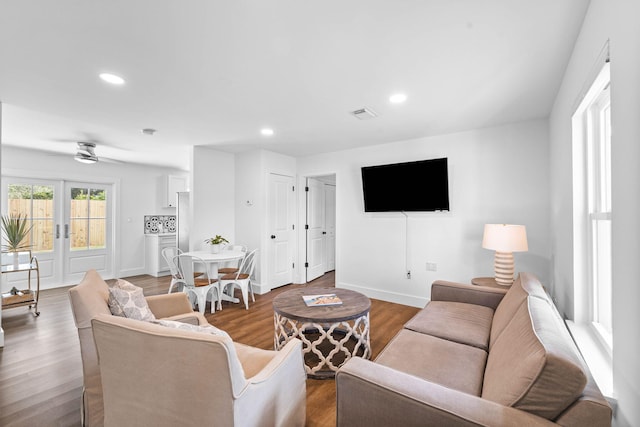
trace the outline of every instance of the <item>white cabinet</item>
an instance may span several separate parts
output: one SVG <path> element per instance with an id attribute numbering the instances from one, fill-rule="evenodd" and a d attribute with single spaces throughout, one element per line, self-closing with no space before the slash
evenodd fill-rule
<path id="1" fill-rule="evenodd" d="M 169 175 L 161 177 L 160 187 L 161 207 L 176 207 L 176 193 L 187 191 L 187 178 L 183 176 Z"/>
<path id="2" fill-rule="evenodd" d="M 169 247 L 176 247 L 176 234 L 147 234 L 145 237 L 145 244 L 146 268 L 147 274 L 151 275 L 155 277 L 164 276 L 170 274 L 169 268 L 166 261 L 162 255 L 162 249 Z"/>

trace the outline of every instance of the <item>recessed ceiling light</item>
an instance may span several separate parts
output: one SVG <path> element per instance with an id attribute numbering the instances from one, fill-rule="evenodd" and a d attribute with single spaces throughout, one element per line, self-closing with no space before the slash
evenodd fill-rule
<path id="1" fill-rule="evenodd" d="M 157 131 L 156 129 L 150 128 L 145 128 L 140 131 L 145 135 L 153 136 Z"/>
<path id="2" fill-rule="evenodd" d="M 406 101 L 407 97 L 404 93 L 398 93 L 393 95 L 389 97 L 389 100 L 390 102 L 395 104 L 402 103 Z"/>
<path id="3" fill-rule="evenodd" d="M 260 131 L 263 136 L 270 136 L 274 135 L 274 130 L 269 128 L 264 128 Z"/>
<path id="4" fill-rule="evenodd" d="M 125 81 L 122 77 L 109 73 L 101 73 L 99 76 L 102 80 L 108 83 L 115 85 L 122 85 L 126 82 Z"/>

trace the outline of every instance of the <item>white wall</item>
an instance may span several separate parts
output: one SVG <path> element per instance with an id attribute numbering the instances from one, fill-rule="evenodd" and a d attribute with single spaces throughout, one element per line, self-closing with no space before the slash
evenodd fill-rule
<path id="1" fill-rule="evenodd" d="M 190 199 L 192 220 L 190 230 L 190 250 L 208 250 L 208 245 L 204 243 L 204 239 L 221 235 L 231 242 L 236 242 L 235 229 L 235 155 L 200 146 L 195 146 L 192 151 L 191 190 Z"/>
<path id="2" fill-rule="evenodd" d="M 613 385 L 618 404 L 614 424 L 619 426 L 640 425 L 640 365 L 637 358 L 640 353 L 640 311 L 640 287 L 638 281 L 640 266 L 638 259 L 640 252 L 640 194 L 638 190 L 640 171 L 638 164 L 640 157 L 640 35 L 640 26 L 637 21 L 640 11 L 640 3 L 618 0 L 592 0 L 550 117 L 551 188 L 552 212 L 551 226 L 554 288 L 561 310 L 571 317 L 573 311 L 573 270 L 571 188 L 571 116 L 580 92 L 605 42 L 610 40 L 611 74 L 612 153 L 613 299 Z"/>
<path id="3" fill-rule="evenodd" d="M 336 286 L 359 290 L 372 297 L 417 306 L 424 306 L 430 293 L 430 284 L 438 279 L 468 282 L 475 276 L 493 276 L 493 252 L 481 248 L 483 225 L 487 223 L 513 223 L 527 225 L 529 252 L 515 254 L 516 270 L 533 272 L 544 282 L 548 282 L 550 269 L 548 212 L 549 208 L 548 130 L 546 119 L 498 127 L 369 147 L 297 159 L 299 177 L 336 172 Z M 449 161 L 450 213 L 409 213 L 409 263 L 413 279 L 405 279 L 405 219 L 401 213 L 364 213 L 360 172 L 362 166 L 432 158 L 447 157 Z M 437 272 L 426 271 L 426 262 L 437 263 Z"/>
<path id="4" fill-rule="evenodd" d="M 238 243 L 245 244 L 250 249 L 259 249 L 255 273 L 256 279 L 254 285 L 260 293 L 267 292 L 271 289 L 268 283 L 268 261 L 265 255 L 270 241 L 267 221 L 268 217 L 267 207 L 268 187 L 268 179 L 270 172 L 295 177 L 296 173 L 296 158 L 264 150 L 255 150 L 236 155 L 236 184 L 235 205 L 236 221 L 235 228 Z"/>
<path id="5" fill-rule="evenodd" d="M 263 177 L 262 152 L 257 150 L 236 155 L 236 193 L 235 198 L 236 242 L 245 245 L 250 250 L 261 248 L 266 208 L 266 190 Z M 262 257 L 258 254 L 257 262 L 254 273 L 255 278 L 254 289 L 264 282 L 262 275 L 263 269 L 260 261 Z"/>
<path id="6" fill-rule="evenodd" d="M 167 174 L 182 175 L 185 173 L 174 169 L 125 164 L 114 164 L 103 162 L 90 165 L 82 164 L 73 160 L 72 153 L 67 157 L 50 155 L 40 152 L 15 148 L 4 145 L 2 149 L 1 170 L 3 176 L 16 176 L 49 179 L 65 179 L 69 180 L 109 182 L 116 184 L 116 216 L 115 220 L 116 244 L 116 259 L 114 259 L 114 273 L 117 278 L 145 273 L 144 215 L 159 214 L 170 215 L 176 213 L 174 208 L 162 208 L 158 188 L 160 177 Z"/>

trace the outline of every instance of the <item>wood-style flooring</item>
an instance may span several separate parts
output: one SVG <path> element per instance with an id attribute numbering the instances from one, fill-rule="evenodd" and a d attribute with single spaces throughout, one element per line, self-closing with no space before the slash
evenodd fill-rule
<path id="1" fill-rule="evenodd" d="M 82 371 L 79 344 L 68 298 L 68 287 L 41 291 L 39 307 L 41 314 L 36 319 L 26 307 L 2 311 L 2 321 L 5 334 L 5 347 L 0 350 L 0 426 L 42 427 L 55 426 L 80 426 L 80 407 L 82 388 Z M 263 295 L 256 295 L 256 301 L 250 303 L 249 310 L 245 310 L 243 304 L 223 303 L 223 310 L 210 314 L 208 305 L 206 317 L 211 324 L 227 331 L 235 341 L 265 349 L 273 349 L 273 319 L 272 300 L 279 293 L 294 287 L 333 287 L 335 278 L 332 272 L 304 285 L 287 285 Z M 377 300 L 372 300 L 370 315 L 370 335 L 373 359 L 389 341 L 419 309 Z M 335 380 L 319 380 L 307 379 L 307 426 L 335 426 Z M 125 279 L 145 289 L 145 295 L 167 293 L 170 277 L 157 278 L 142 275 Z"/>

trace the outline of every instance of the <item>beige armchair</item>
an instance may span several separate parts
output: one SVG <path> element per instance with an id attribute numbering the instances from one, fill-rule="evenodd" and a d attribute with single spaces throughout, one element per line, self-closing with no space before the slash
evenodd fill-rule
<path id="1" fill-rule="evenodd" d="M 101 314 L 92 319 L 93 332 L 100 364 L 104 402 L 104 420 L 106 426 L 188 426 L 211 425 L 252 427 L 257 426 L 303 426 L 305 422 L 306 377 L 303 365 L 301 342 L 297 340 L 291 341 L 280 351 L 261 350 L 232 342 L 229 337 L 179 329 L 173 329 L 147 322 Z"/>
<path id="2" fill-rule="evenodd" d="M 103 403 L 101 378 L 91 325 L 91 319 L 99 314 L 110 316 L 111 315 L 108 305 L 109 291 L 106 283 L 95 270 L 89 270 L 80 284 L 70 289 L 69 293 L 72 310 L 79 337 L 83 369 L 83 382 L 82 419 L 83 425 L 92 427 L 104 425 L 103 418 Z M 165 295 L 151 296 L 146 298 L 149 307 L 157 318 L 175 320 L 197 325 L 204 325 L 208 324 L 205 317 L 198 313 L 193 311 L 186 295 L 182 293 L 176 293 Z"/>

